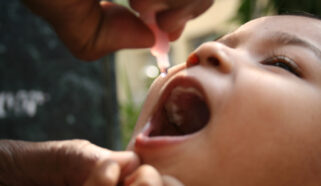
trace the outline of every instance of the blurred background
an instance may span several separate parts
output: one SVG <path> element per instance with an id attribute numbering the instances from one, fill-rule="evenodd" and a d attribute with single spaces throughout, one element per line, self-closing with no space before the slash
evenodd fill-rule
<path id="1" fill-rule="evenodd" d="M 122 50 L 114 54 L 109 55 L 95 62 L 88 63 L 75 59 L 63 45 L 50 26 L 40 18 L 34 15 L 17 0 L 2 0 L 0 4 L 0 139 L 18 139 L 34 141 L 69 139 L 77 138 L 86 139 L 98 145 L 116 150 L 124 149 L 129 139 L 151 82 L 159 75 L 155 60 L 150 54 L 148 49 Z M 304 1 L 292 0 L 216 0 L 214 5 L 207 12 L 196 19 L 189 22 L 180 39 L 171 44 L 170 60 L 173 65 L 185 62 L 188 54 L 204 42 L 212 40 L 233 30 L 243 23 L 260 16 L 275 14 L 289 14 L 305 12 L 321 16 L 321 0 L 308 0 Z M 128 7 L 127 0 L 115 0 L 114 2 Z"/>

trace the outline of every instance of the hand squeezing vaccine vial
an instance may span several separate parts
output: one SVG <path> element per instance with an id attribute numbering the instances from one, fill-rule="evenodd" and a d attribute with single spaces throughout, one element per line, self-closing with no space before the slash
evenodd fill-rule
<path id="1" fill-rule="evenodd" d="M 161 77 L 165 77 L 167 75 L 167 71 L 170 66 L 170 64 L 168 54 L 170 46 L 169 45 L 169 39 L 167 34 L 159 29 L 156 22 L 155 13 L 148 13 L 150 14 L 141 15 L 141 17 L 153 32 L 155 37 L 155 43 L 153 47 L 151 49 L 151 53 L 156 59 L 158 67 L 161 73 Z"/>

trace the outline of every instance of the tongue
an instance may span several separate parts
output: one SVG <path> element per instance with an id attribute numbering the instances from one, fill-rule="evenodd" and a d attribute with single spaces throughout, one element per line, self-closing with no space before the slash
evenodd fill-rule
<path id="1" fill-rule="evenodd" d="M 205 126 L 209 119 L 209 110 L 206 104 L 203 99 L 204 99 L 202 95 L 199 91 L 192 87 L 176 87 L 172 92 L 170 96 L 165 105 L 165 109 L 169 123 L 175 127 L 178 132 L 183 135 L 186 134 L 190 134 L 195 132 L 199 130 Z"/>

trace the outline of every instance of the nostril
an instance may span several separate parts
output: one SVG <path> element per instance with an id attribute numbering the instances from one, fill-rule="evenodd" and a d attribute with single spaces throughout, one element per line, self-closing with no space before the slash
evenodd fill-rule
<path id="1" fill-rule="evenodd" d="M 212 65 L 215 66 L 219 66 L 220 64 L 219 60 L 215 57 L 211 56 L 207 58 L 207 62 Z"/>

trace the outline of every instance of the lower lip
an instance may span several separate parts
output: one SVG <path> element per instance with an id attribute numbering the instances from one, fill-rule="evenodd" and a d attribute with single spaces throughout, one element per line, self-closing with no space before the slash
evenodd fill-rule
<path id="1" fill-rule="evenodd" d="M 155 149 L 165 147 L 167 147 L 179 144 L 187 140 L 191 135 L 177 136 L 156 136 L 150 137 L 149 134 L 152 128 L 151 124 L 149 123 L 148 123 L 140 134 L 136 137 L 135 142 L 135 147 L 138 148 L 144 148 Z"/>

